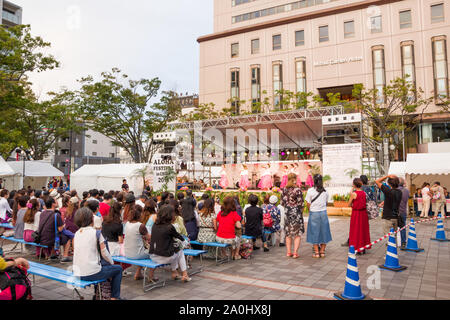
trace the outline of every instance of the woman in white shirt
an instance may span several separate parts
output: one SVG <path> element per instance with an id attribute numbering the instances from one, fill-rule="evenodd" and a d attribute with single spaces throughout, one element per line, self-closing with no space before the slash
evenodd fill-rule
<path id="1" fill-rule="evenodd" d="M 307 242 L 313 244 L 314 250 L 313 258 L 324 258 L 325 254 L 326 244 L 332 240 L 329 223 L 327 212 L 327 207 L 328 195 L 323 186 L 323 180 L 321 175 L 314 175 L 314 187 L 309 189 L 305 198 L 309 209 L 309 216 L 307 230 Z"/>
<path id="2" fill-rule="evenodd" d="M 32 237 L 33 232 L 38 231 L 39 221 L 40 216 L 41 212 L 39 211 L 40 207 L 40 202 L 36 199 L 31 199 L 27 205 L 27 210 L 24 216 L 24 230 L 23 239 L 27 242 L 34 242 L 34 239 Z M 39 252 L 39 250 L 36 251 Z"/>
<path id="3" fill-rule="evenodd" d="M 430 184 L 426 182 L 425 182 L 422 187 L 422 191 L 423 208 L 420 217 L 424 218 L 428 218 L 429 212 L 430 207 L 431 203 L 432 196 L 430 190 Z"/>
<path id="4" fill-rule="evenodd" d="M 103 237 L 100 231 L 96 230 L 94 226 L 93 212 L 88 208 L 84 207 L 76 211 L 75 218 L 75 223 L 80 229 L 75 233 L 74 244 L 74 248 L 73 269 L 74 275 L 85 281 L 94 281 L 98 280 L 111 279 L 111 300 L 120 300 L 120 289 L 122 277 L 122 267 L 119 265 L 115 265 L 108 251 Z M 104 266 L 101 262 L 101 256 L 106 262 Z M 98 242 L 100 247 L 100 253 L 98 249 Z"/>
<path id="5" fill-rule="evenodd" d="M 8 201 L 9 194 L 8 190 L 4 189 L 0 191 L 0 223 L 7 223 L 9 219 L 8 216 L 8 214 L 12 213 L 12 209 L 11 209 L 9 204 Z"/>

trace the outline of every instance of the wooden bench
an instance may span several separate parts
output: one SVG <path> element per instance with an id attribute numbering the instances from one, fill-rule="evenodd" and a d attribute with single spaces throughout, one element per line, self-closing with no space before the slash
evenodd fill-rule
<path id="1" fill-rule="evenodd" d="M 220 264 L 222 263 L 229 262 L 230 261 L 231 251 L 231 245 L 214 242 L 203 243 L 196 241 L 190 241 L 190 244 L 198 245 L 202 246 L 211 247 L 215 247 L 216 249 L 216 264 Z M 225 258 L 219 260 L 218 257 L 218 249 L 221 248 L 225 249 L 226 248 L 230 250 L 230 255 L 229 255 Z"/>
<path id="2" fill-rule="evenodd" d="M 71 286 L 73 293 L 73 298 L 76 292 L 80 299 L 80 300 L 84 300 L 84 297 L 79 293 L 78 289 L 85 289 L 91 286 L 97 286 L 101 296 L 101 290 L 100 283 L 104 282 L 108 279 L 93 281 L 83 281 L 78 277 L 68 270 L 58 268 L 54 267 L 33 262 L 29 262 L 30 268 L 26 271 L 33 276 L 33 286 L 35 283 L 35 276 L 40 276 L 52 280 L 67 284 L 67 285 Z"/>
<path id="3" fill-rule="evenodd" d="M 135 260 L 120 256 L 113 256 L 112 259 L 116 262 L 123 263 L 143 267 L 144 269 L 143 289 L 145 293 L 146 292 L 159 287 L 164 287 L 166 282 L 165 280 L 155 282 L 150 279 L 150 281 L 147 281 L 147 269 L 155 269 L 168 266 L 168 264 L 158 264 L 154 262 L 150 259 L 142 260 Z"/>
<path id="4" fill-rule="evenodd" d="M 186 258 L 188 264 L 187 257 L 191 256 L 194 257 L 199 257 L 200 259 L 200 265 L 198 268 L 194 269 L 195 268 L 192 269 L 188 272 L 189 276 L 197 274 L 203 271 L 203 265 L 202 256 L 208 252 L 204 250 L 184 249 L 183 251 Z"/>
<path id="5" fill-rule="evenodd" d="M 9 253 L 13 252 L 17 246 L 18 245 L 20 244 L 21 248 L 21 254 L 23 251 L 23 245 L 28 245 L 41 248 L 48 248 L 48 246 L 42 245 L 35 243 L 26 242 L 25 240 L 21 239 L 17 239 L 13 237 L 7 237 L 1 236 L 2 242 L 0 246 L 2 249 L 5 240 L 10 241 L 16 243 L 16 244 L 14 247 Z M 42 250 L 40 250 L 39 258 L 39 262 L 40 261 L 42 254 Z"/>

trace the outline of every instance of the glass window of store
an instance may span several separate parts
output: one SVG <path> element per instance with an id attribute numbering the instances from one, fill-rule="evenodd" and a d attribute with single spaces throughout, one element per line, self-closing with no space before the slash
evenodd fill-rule
<path id="1" fill-rule="evenodd" d="M 386 84 L 385 63 L 384 46 L 376 46 L 372 48 L 373 73 L 374 88 L 378 90 L 376 102 L 378 103 L 382 103 L 385 101 L 384 92 L 384 88 Z"/>
<path id="2" fill-rule="evenodd" d="M 230 97 L 232 113 L 238 115 L 240 111 L 240 73 L 239 69 L 232 69 L 231 72 L 231 97 Z"/>
<path id="3" fill-rule="evenodd" d="M 440 142 L 450 142 L 450 122 L 445 122 L 441 123 L 425 123 L 419 125 L 419 144 L 435 143 Z"/>
<path id="4" fill-rule="evenodd" d="M 283 90 L 283 78 L 282 67 L 282 63 L 281 61 L 277 61 L 275 62 L 274 62 L 272 67 L 273 75 L 273 91 L 274 101 L 273 103 L 275 108 L 282 108 L 282 94 L 279 93 Z"/>
<path id="5" fill-rule="evenodd" d="M 370 18 L 371 26 L 371 33 L 378 33 L 382 32 L 382 17 L 381 15 L 379 16 L 375 16 Z"/>
<path id="6" fill-rule="evenodd" d="M 447 52 L 446 36 L 432 37 L 433 66 L 434 70 L 434 83 L 435 99 L 439 100 L 449 96 L 448 78 Z"/>
<path id="7" fill-rule="evenodd" d="M 260 71 L 260 65 L 253 65 L 255 66 L 251 66 L 251 84 L 252 106 L 252 112 L 259 112 L 261 111 L 260 106 L 261 108 L 261 92 Z"/>

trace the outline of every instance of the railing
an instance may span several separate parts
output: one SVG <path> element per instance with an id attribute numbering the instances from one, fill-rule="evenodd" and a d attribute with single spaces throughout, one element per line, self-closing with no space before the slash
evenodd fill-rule
<path id="1" fill-rule="evenodd" d="M 20 24 L 20 17 L 16 15 L 9 12 L 3 10 L 2 13 L 2 18 L 12 23 L 16 24 Z"/>

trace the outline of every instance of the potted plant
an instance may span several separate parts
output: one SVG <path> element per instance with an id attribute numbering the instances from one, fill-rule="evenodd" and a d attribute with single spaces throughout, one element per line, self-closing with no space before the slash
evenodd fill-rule
<path id="1" fill-rule="evenodd" d="M 343 208 L 348 207 L 348 203 L 350 198 L 350 195 L 336 195 L 338 194 L 334 195 L 333 196 L 334 204 L 333 202 L 334 207 Z"/>

